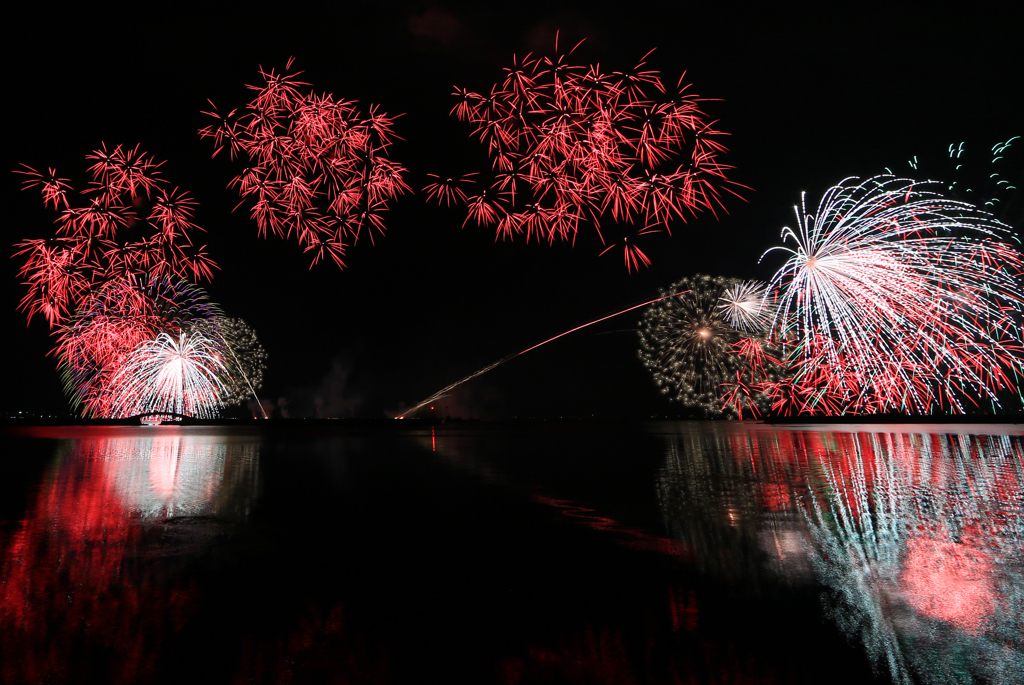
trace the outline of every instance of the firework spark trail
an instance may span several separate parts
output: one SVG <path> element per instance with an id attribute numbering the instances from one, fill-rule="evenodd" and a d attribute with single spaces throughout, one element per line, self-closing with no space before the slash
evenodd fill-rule
<path id="1" fill-rule="evenodd" d="M 580 330 L 620 315 L 658 302 L 662 300 L 682 294 L 687 291 L 674 293 L 640 303 L 573 328 L 531 346 L 521 351 L 507 356 L 445 387 L 397 417 L 399 419 L 403 419 L 423 407 L 444 397 L 454 388 L 479 376 L 501 365 L 510 360 L 523 355 L 537 348 Z"/>
<path id="2" fill-rule="evenodd" d="M 951 199 L 961 200 L 993 213 L 1004 223 L 1017 226 L 1024 217 L 1021 212 L 1021 195 L 1016 184 L 1022 170 L 1021 135 L 991 145 L 986 162 L 980 161 L 980 157 L 969 150 L 965 140 L 947 147 L 947 162 L 940 164 L 932 163 L 926 155 L 919 160 L 917 155 L 907 161 L 908 167 L 913 170 L 915 176 L 928 176 L 944 183 L 946 192 Z M 887 167 L 885 173 L 894 174 Z"/>
<path id="3" fill-rule="evenodd" d="M 1010 229 L 987 213 L 933 191 L 934 183 L 881 175 L 865 180 L 849 178 L 825 193 L 815 216 L 808 213 L 803 203 L 797 208 L 798 230 L 784 229 L 784 240 L 793 239 L 796 247 L 775 247 L 792 255 L 771 281 L 781 298 L 775 321 L 778 337 L 789 345 L 793 382 L 777 388 L 775 407 L 813 413 L 902 411 L 929 412 L 936 408 L 965 412 L 965 404 L 985 400 L 998 403 L 997 391 L 1012 386 L 1011 378 L 1024 370 L 1024 344 L 1020 330 L 1024 297 L 1018 278 L 1024 270 L 1024 257 L 1011 241 Z"/>
<path id="4" fill-rule="evenodd" d="M 227 384 L 222 400 L 224 406 L 244 402 L 250 394 L 259 407 L 264 419 L 269 418 L 255 390 L 262 386 L 267 355 L 256 334 L 242 319 L 220 317 L 213 322 L 209 332 L 210 337 L 220 342 L 229 358 L 227 365 L 231 382 Z"/>
<path id="5" fill-rule="evenodd" d="M 270 419 L 263 407 L 262 401 L 260 400 L 252 383 L 247 374 L 243 371 L 241 371 L 242 376 L 254 399 L 259 407 L 264 419 Z M 226 348 L 229 352 L 234 363 L 240 370 L 242 365 L 231 344 L 227 342 Z"/>

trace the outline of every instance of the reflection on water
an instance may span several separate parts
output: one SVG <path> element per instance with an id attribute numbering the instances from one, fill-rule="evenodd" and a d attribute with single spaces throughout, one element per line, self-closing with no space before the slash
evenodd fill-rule
<path id="1" fill-rule="evenodd" d="M 6 654 L 0 672 L 5 682 L 57 682 L 89 670 L 89 659 L 116 654 L 115 660 L 104 659 L 100 669 L 109 682 L 132 682 L 155 671 L 160 641 L 182 627 L 195 607 L 195 587 L 166 578 L 152 560 L 190 553 L 215 540 L 227 522 L 245 519 L 258 486 L 257 445 L 185 434 L 179 429 L 149 429 L 111 438 L 110 434 L 59 441 L 54 460 L 25 519 L 5 540 L 0 576 L 0 625 Z"/>
<path id="2" fill-rule="evenodd" d="M 47 471 L 19 471 L 30 495 L 3 508 L 17 520 L 0 520 L 0 682 L 224 682 L 673 683 L 1024 683 L 1024 441 L 1020 430 L 986 427 L 987 435 L 891 426 L 788 428 L 738 423 L 680 423 L 637 426 L 555 425 L 437 427 L 364 434 L 293 429 L 242 438 L 225 429 L 172 428 L 59 431 L 9 442 L 49 456 Z"/>
<path id="3" fill-rule="evenodd" d="M 661 462 L 661 441 L 647 433 L 628 432 L 624 437 L 580 426 L 538 430 L 525 436 L 514 429 L 499 437 L 486 432 L 438 429 L 417 436 L 417 443 L 439 463 L 542 506 L 544 536 L 530 542 L 541 583 L 556 588 L 528 603 L 531 620 L 526 645 L 515 645 L 496 665 L 498 683 L 663 683 L 670 684 L 785 683 L 822 683 L 819 658 L 800 653 L 816 646 L 800 644 L 806 629 L 795 638 L 781 633 L 776 620 L 767 628 L 748 619 L 762 619 L 763 612 L 748 613 L 722 594 L 722 583 L 694 579 L 692 565 L 711 571 L 709 560 L 724 557 L 721 542 L 708 544 L 714 526 L 695 525 L 691 515 L 729 516 L 730 505 L 710 513 L 707 497 L 674 519 L 699 535 L 674 535 L 635 516 L 634 505 L 651 503 L 652 481 L 645 478 L 639 503 L 624 491 L 620 475 L 645 469 L 637 459 L 654 446 L 651 466 Z M 685 462 L 698 470 L 679 480 L 678 485 L 722 493 L 729 491 L 709 459 L 698 458 Z M 577 610 L 568 621 L 557 608 L 581 592 L 588 605 L 602 606 L 603 611 Z M 849 672 L 858 684 L 870 680 L 868 669 L 857 663 Z M 714 424 L 694 426 L 697 434 L 705 437 L 717 428 Z M 727 565 L 718 563 L 713 576 L 734 576 Z M 746 520 L 759 521 L 755 502 Z M 732 558 L 737 560 L 746 549 L 740 541 Z M 600 557 L 594 558 L 590 545 L 601 545 Z M 621 508 L 607 506 L 609 500 L 629 503 Z M 659 487 L 664 490 L 670 479 L 662 476 Z M 519 523 L 526 530 L 535 530 L 525 519 Z M 846 667 L 850 657 L 843 655 L 837 660 Z M 624 558 L 613 548 L 631 550 Z M 805 554 L 802 565 L 812 574 Z M 678 439 L 669 448 L 679 453 Z M 515 623 L 514 614 L 500 618 Z M 684 462 L 675 455 L 676 470 Z M 577 532 L 558 531 L 565 525 Z M 574 546 L 562 550 L 568 539 Z M 756 528 L 750 538 L 757 544 Z"/>
<path id="4" fill-rule="evenodd" d="M 705 570 L 755 583 L 769 582 L 772 575 L 797 583 L 817 582 L 824 586 L 827 614 L 852 638 L 860 640 L 873 660 L 888 671 L 894 682 L 976 683 L 1024 683 L 1024 452 L 1020 435 L 953 435 L 934 433 L 808 431 L 726 426 L 685 431 L 669 439 L 666 461 L 658 481 L 659 500 L 668 526 L 685 544 L 694 548 Z"/>
<path id="5" fill-rule="evenodd" d="M 86 444 L 76 443 L 74 460 L 95 464 L 100 473 L 99 478 L 111 487 L 120 503 L 122 512 L 145 519 L 207 516 L 241 519 L 246 517 L 256 488 L 257 468 L 257 444 L 231 444 L 209 436 L 172 435 L 98 440 Z"/>
<path id="6" fill-rule="evenodd" d="M 656 535 L 633 526 L 629 526 L 571 499 L 550 496 L 545 488 L 528 484 L 527 491 L 532 501 L 557 511 L 559 516 L 592 530 L 606 532 L 609 540 L 633 549 L 658 552 L 675 557 L 687 557 L 687 551 L 677 540 Z M 445 462 L 491 485 L 506 486 L 514 485 L 516 477 L 495 464 L 494 448 L 488 449 L 482 441 L 472 436 L 444 434 L 439 438 L 435 429 L 431 428 L 430 433 L 416 436 L 417 443 Z"/>
<path id="7" fill-rule="evenodd" d="M 246 636 L 240 650 L 238 672 L 233 679 L 234 683 L 253 685 L 294 683 L 299 684 L 324 682 L 382 684 L 391 682 L 387 660 L 376 645 L 368 644 L 366 640 L 348 627 L 342 603 L 325 606 L 311 605 L 303 607 L 296 617 L 278 628 L 277 634 L 270 636 Z"/>

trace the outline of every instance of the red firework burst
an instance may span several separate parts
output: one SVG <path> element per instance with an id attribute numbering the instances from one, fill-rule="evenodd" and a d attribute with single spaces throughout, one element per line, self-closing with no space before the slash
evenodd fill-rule
<path id="1" fill-rule="evenodd" d="M 216 265 L 205 252 L 205 246 L 196 247 L 191 236 L 202 229 L 191 222 L 196 204 L 187 194 L 169 185 L 159 174 L 160 163 L 139 149 L 119 145 L 109 149 L 106 144 L 88 155 L 90 184 L 77 195 L 67 179 L 59 178 L 51 168 L 45 174 L 23 164 L 24 189 L 40 189 L 44 204 L 59 212 L 53 237 L 29 239 L 16 244 L 16 256 L 25 260 L 18 273 L 29 289 L 18 306 L 30 318 L 40 313 L 52 327 L 62 322 L 88 293 L 115 279 L 133 279 L 144 274 L 149 278 L 173 277 L 190 280 L 209 279 Z"/>
<path id="2" fill-rule="evenodd" d="M 690 93 L 682 77 L 674 89 L 667 89 L 657 72 L 645 68 L 644 59 L 631 71 L 605 73 L 596 65 L 585 67 L 569 63 L 567 54 L 557 54 L 553 57 L 514 58 L 503 80 L 484 95 L 456 87 L 457 103 L 451 113 L 474 126 L 472 135 L 485 145 L 492 162 L 493 179 L 476 193 L 465 193 L 454 179 L 431 175 L 434 181 L 426 187 L 427 197 L 445 205 L 457 202 L 467 205 L 467 222 L 496 227 L 496 237 L 574 242 L 582 223 L 590 223 L 607 249 L 621 248 L 628 271 L 650 264 L 649 256 L 635 243 L 638 236 L 670 230 L 672 222 L 722 208 L 722 191 L 736 194 L 719 157 L 725 150 L 720 133 L 700 109 L 701 99 Z"/>
<path id="3" fill-rule="evenodd" d="M 240 114 L 236 109 L 222 115 L 215 107 L 207 113 L 216 122 L 199 130 L 200 137 L 214 139 L 214 157 L 226 147 L 232 159 L 241 158 L 247 165 L 228 185 L 237 189 L 244 203 L 248 203 L 261 237 L 272 234 L 286 239 L 293 235 L 315 263 L 328 256 L 342 269 L 346 246 L 357 242 L 365 228 L 372 243 L 374 231 L 385 232 L 383 214 L 391 201 L 410 189 L 403 179 L 405 169 L 385 156 L 396 135 L 393 130 L 394 120 L 371 105 L 365 114 L 353 102 L 337 99 L 332 95 L 307 92 L 308 83 L 300 81 L 289 60 L 283 72 L 259 70 L 263 84 L 248 87 L 257 93 Z"/>

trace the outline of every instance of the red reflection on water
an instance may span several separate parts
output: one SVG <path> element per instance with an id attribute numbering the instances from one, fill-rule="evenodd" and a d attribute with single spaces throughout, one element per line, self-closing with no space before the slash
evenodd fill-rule
<path id="1" fill-rule="evenodd" d="M 595 530 L 620 534 L 619 543 L 631 548 L 646 551 L 652 551 L 667 555 L 687 558 L 691 556 L 687 547 L 678 540 L 654 536 L 642 530 L 627 526 L 611 518 L 598 515 L 595 510 L 578 504 L 569 500 L 550 498 L 535 492 L 531 495 L 535 502 L 554 507 L 564 516 Z"/>
<path id="2" fill-rule="evenodd" d="M 770 511 L 783 511 L 790 508 L 792 495 L 791 490 L 787 485 L 779 483 L 764 483 L 761 488 L 760 497 L 760 502 L 763 509 Z"/>
<path id="3" fill-rule="evenodd" d="M 684 630 L 692 631 L 697 629 L 699 613 L 698 602 L 695 591 L 691 589 L 685 596 L 674 587 L 670 587 L 669 600 L 670 613 L 674 631 Z"/>
<path id="4" fill-rule="evenodd" d="M 773 666 L 731 641 L 712 641 L 695 634 L 683 636 L 664 654 L 667 645 L 652 636 L 639 643 L 615 627 L 587 625 L 578 631 L 550 644 L 529 646 L 521 655 L 507 657 L 498 663 L 497 674 L 500 682 L 512 685 L 531 683 L 546 683 L 628 685 L 636 683 L 665 683 L 669 685 L 771 685 L 778 682 L 808 682 L 808 674 L 801 672 L 803 666 L 798 658 L 791 660 L 780 677 Z"/>
<path id="5" fill-rule="evenodd" d="M 283 626 L 275 635 L 246 637 L 242 645 L 240 665 L 233 682 L 242 685 L 309 683 L 313 682 L 386 684 L 391 680 L 386 655 L 379 645 L 370 643 L 347 629 L 343 606 L 338 604 L 330 607 L 308 606 L 295 621 Z"/>
<path id="6" fill-rule="evenodd" d="M 534 682 L 584 683 L 634 683 L 644 680 L 638 677 L 643 670 L 631 664 L 621 632 L 610 628 L 595 629 L 588 625 L 582 633 L 565 639 L 562 644 L 551 647 L 530 647 L 523 658 L 505 660 L 501 669 L 507 683 Z"/>
<path id="7" fill-rule="evenodd" d="M 86 677 L 117 683 L 134 683 L 154 676 L 163 637 L 181 629 L 195 610 L 199 596 L 192 582 L 162 577 L 151 569 L 145 552 L 161 545 L 161 531 L 146 522 L 172 513 L 205 514 L 210 508 L 222 477 L 223 457 L 209 445 L 167 434 L 154 437 L 100 438 L 68 441 L 63 445 L 28 514 L 0 552 L 0 632 L 5 657 L 0 672 L 3 682 L 55 682 Z"/>
<path id="8" fill-rule="evenodd" d="M 1008 521 L 1021 520 L 1023 457 L 1020 436 L 989 436 L 928 433 L 798 431 L 742 431 L 728 436 L 730 451 L 738 466 L 749 467 L 758 478 L 754 485 L 761 511 L 793 510 L 799 504 L 813 521 L 823 511 L 836 518 L 820 528 L 840 537 L 846 545 L 898 545 L 897 566 L 870 569 L 869 578 L 894 584 L 893 592 L 920 614 L 954 625 L 973 635 L 983 630 L 1005 601 L 994 579 L 998 569 L 1014 562 L 1022 540 L 1005 534 Z M 863 560 L 890 558 L 873 548 L 864 550 Z M 871 534 L 850 536 L 842 531 L 843 526 Z"/>
<path id="9" fill-rule="evenodd" d="M 165 634 L 180 628 L 190 613 L 196 595 L 191 587 L 165 587 L 153 582 L 133 583 L 124 576 L 130 551 L 142 544 L 145 533 L 127 514 L 111 480 L 103 475 L 103 465 L 92 460 L 71 459 L 64 462 L 53 480 L 41 490 L 37 502 L 7 548 L 0 574 L 0 623 L 6 654 L 1 672 L 6 682 L 58 682 L 91 667 L 84 645 L 117 656 L 99 666 L 114 683 L 131 683 L 155 673 L 158 651 L 152 648 Z"/>
<path id="10" fill-rule="evenodd" d="M 921 536 L 910 539 L 900 582 L 907 602 L 919 612 L 954 625 L 972 634 L 978 633 L 984 626 L 988 617 L 994 614 L 1000 598 L 993 580 L 994 565 L 991 553 L 977 546 Z"/>
<path id="11" fill-rule="evenodd" d="M 659 500 L 671 530 L 692 547 L 703 564 L 721 574 L 757 580 L 764 566 L 750 541 L 757 541 L 757 552 L 769 554 L 768 568 L 792 581 L 817 580 L 823 586 L 826 609 L 841 628 L 862 641 L 872 661 L 885 667 L 896 682 L 912 682 L 911 673 L 940 673 L 951 682 L 1014 682 L 1020 668 L 1022 619 L 1019 610 L 1024 594 L 1024 441 L 1017 427 L 961 427 L 938 426 L 822 426 L 809 429 L 746 425 L 682 430 L 672 439 L 658 485 Z"/>

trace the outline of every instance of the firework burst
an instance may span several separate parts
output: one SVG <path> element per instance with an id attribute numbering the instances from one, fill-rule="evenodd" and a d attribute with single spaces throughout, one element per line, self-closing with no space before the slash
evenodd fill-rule
<path id="1" fill-rule="evenodd" d="M 741 418 L 760 415 L 768 408 L 769 400 L 763 389 L 778 382 L 783 372 L 776 348 L 767 340 L 765 328 L 754 326 L 757 321 L 767 321 L 760 307 L 750 306 L 751 298 L 764 295 L 764 286 L 721 277 L 698 275 L 673 283 L 667 291 L 679 294 L 658 301 L 645 311 L 640 330 L 640 357 L 662 392 L 688 409 L 696 409 L 711 417 L 726 416 Z M 748 330 L 733 325 L 731 319 L 738 317 Z M 736 315 L 737 308 L 743 316 Z"/>
<path id="2" fill-rule="evenodd" d="M 183 332 L 176 335 L 161 332 L 154 340 L 143 342 L 125 358 L 110 382 L 110 416 L 117 418 L 152 412 L 167 413 L 204 418 L 215 418 L 223 402 L 225 387 L 224 378 L 228 376 L 228 370 L 223 360 L 222 349 L 218 342 L 197 331 Z"/>
<path id="3" fill-rule="evenodd" d="M 754 281 L 739 281 L 729 286 L 722 294 L 719 308 L 726 322 L 735 329 L 751 333 L 762 333 L 768 330 L 775 317 L 775 307 L 769 296 L 768 290 L 765 284 Z"/>
<path id="4" fill-rule="evenodd" d="M 493 166 L 490 179 L 476 179 L 474 173 L 457 179 L 438 176 L 425 188 L 428 197 L 446 205 L 458 202 L 467 206 L 466 221 L 495 228 L 497 237 L 554 242 L 574 242 L 582 225 L 591 225 L 606 250 L 620 248 L 628 270 L 651 263 L 637 241 L 648 234 L 671 231 L 671 223 L 723 208 L 721 195 L 736 187 L 724 177 L 728 167 L 718 159 L 725 150 L 720 133 L 700 109 L 701 99 L 691 93 L 682 78 L 674 89 L 665 85 L 656 71 L 648 69 L 643 60 L 632 70 L 606 73 L 597 66 L 571 65 L 568 54 L 513 60 L 504 80 L 484 95 L 457 88 L 454 115 L 473 126 L 473 136 L 485 145 Z"/>
<path id="5" fill-rule="evenodd" d="M 203 290 L 191 284 L 166 278 L 118 278 L 104 284 L 84 298 L 76 311 L 56 331 L 57 343 L 52 354 L 58 358 L 66 393 L 74 406 L 80 407 L 86 416 L 112 418 L 112 381 L 128 358 L 139 346 L 154 340 L 162 333 L 174 334 L 194 328 L 218 331 L 222 318 L 219 309 L 210 301 Z"/>
<path id="6" fill-rule="evenodd" d="M 259 340 L 255 331 L 241 319 L 222 317 L 213 322 L 210 338 L 221 341 L 223 349 L 223 362 L 228 372 L 221 399 L 222 403 L 226 406 L 242 403 L 252 398 L 258 399 L 255 393 L 262 388 L 266 366 L 267 354 Z"/>
<path id="7" fill-rule="evenodd" d="M 203 290 L 193 284 L 162 278 L 148 279 L 117 279 L 102 286 L 85 298 L 77 311 L 56 330 L 57 344 L 52 354 L 58 358 L 66 392 L 73 406 L 79 407 L 83 415 L 99 418 L 117 418 L 133 408 L 166 405 L 165 395 L 154 395 L 156 386 L 138 382 L 132 391 L 133 376 L 123 374 L 124 368 L 142 348 L 152 350 L 157 341 L 189 341 L 182 349 L 194 352 L 193 345 L 200 345 L 218 360 L 207 367 L 216 377 L 218 402 L 211 404 L 208 388 L 203 396 L 182 400 L 182 406 L 200 408 L 200 415 L 209 417 L 220 407 L 240 403 L 255 395 L 262 383 L 266 354 L 254 331 L 240 319 L 225 318 Z M 128 399 L 134 391 L 136 400 Z"/>
<path id="8" fill-rule="evenodd" d="M 299 80 L 300 72 L 291 72 L 291 59 L 283 72 L 259 70 L 263 84 L 248 87 L 256 93 L 240 115 L 236 109 L 222 115 L 215 107 L 206 113 L 216 121 L 198 131 L 201 137 L 214 140 L 214 156 L 226 148 L 233 160 L 239 158 L 246 166 L 229 184 L 237 189 L 244 203 L 248 203 L 261 236 L 295 237 L 314 264 L 328 257 L 343 269 L 346 247 L 358 241 L 364 231 L 372 243 L 374 231 L 384 234 L 383 214 L 391 201 L 410 189 L 403 179 L 405 168 L 386 157 L 395 136 L 393 129 L 394 120 L 373 106 L 362 112 L 355 102 L 345 101 L 328 94 L 305 92 L 308 84 Z"/>
<path id="9" fill-rule="evenodd" d="M 1016 386 L 1016 376 L 1024 370 L 1020 323 L 1024 298 L 1018 280 L 1024 265 L 1020 251 L 1010 243 L 1008 227 L 970 205 L 943 197 L 936 184 L 883 175 L 864 180 L 849 178 L 827 191 L 813 216 L 802 202 L 797 211 L 798 229 L 784 228 L 783 238 L 794 245 L 774 248 L 790 255 L 770 285 L 781 294 L 775 321 L 778 337 L 787 343 L 793 380 L 774 389 L 776 408 L 807 413 L 869 413 L 889 411 L 925 413 L 936 410 L 961 412 L 985 399 L 997 404 L 999 391 Z"/>
<path id="10" fill-rule="evenodd" d="M 19 306 L 30 320 L 39 313 L 53 328 L 74 312 L 82 301 L 109 282 L 145 274 L 151 277 L 196 280 L 210 279 L 215 265 L 205 252 L 205 246 L 196 247 L 192 236 L 201 229 L 191 221 L 197 204 L 185 193 L 169 185 L 159 174 L 160 162 L 138 148 L 103 146 L 88 155 L 90 180 L 86 190 L 77 195 L 67 179 L 60 178 L 52 168 L 44 174 L 26 165 L 21 171 L 24 189 L 40 189 L 44 204 L 59 212 L 53 237 L 24 240 L 16 245 L 16 256 L 25 260 L 18 273 L 28 289 Z"/>

